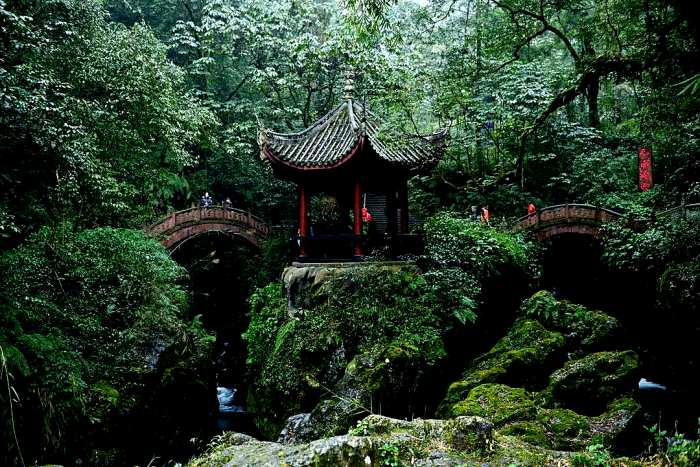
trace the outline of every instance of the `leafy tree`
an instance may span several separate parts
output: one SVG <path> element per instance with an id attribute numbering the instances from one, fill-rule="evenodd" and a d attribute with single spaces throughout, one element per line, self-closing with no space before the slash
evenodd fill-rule
<path id="1" fill-rule="evenodd" d="M 186 293 L 178 285 L 184 272 L 158 243 L 138 231 L 102 228 L 63 237 L 54 237 L 47 228 L 33 234 L 26 244 L 3 257 L 1 322 L 0 337 L 6 358 L 5 367 L 14 370 L 13 393 L 20 403 L 14 406 L 15 416 L 14 423 L 26 457 L 50 459 L 66 448 L 73 449 L 72 440 L 96 443 L 77 428 L 89 421 L 108 430 L 125 414 L 135 415 L 144 408 L 139 405 L 145 386 L 152 383 L 152 372 L 163 372 L 152 358 L 154 339 L 161 341 L 163 348 L 176 348 L 194 362 L 209 356 L 205 336 L 197 323 L 186 324 Z M 3 411 L 10 401 L 3 395 Z M 5 440 L 11 439 L 6 430 Z"/>
<path id="2" fill-rule="evenodd" d="M 1 209 L 12 217 L 8 229 L 20 230 L 25 234 L 46 223 L 62 224 L 65 229 L 108 224 L 138 226 L 169 204 L 173 192 L 187 188 L 179 173 L 196 160 L 188 149 L 197 141 L 206 141 L 206 132 L 214 126 L 213 116 L 182 89 L 183 74 L 166 59 L 164 48 L 147 28 L 137 25 L 130 30 L 118 24 L 106 24 L 103 12 L 95 2 L 46 1 L 2 3 L 3 38 L 1 66 L 5 71 L 0 78 L 4 109 L 0 132 L 3 155 L 0 165 L 5 196 Z"/>

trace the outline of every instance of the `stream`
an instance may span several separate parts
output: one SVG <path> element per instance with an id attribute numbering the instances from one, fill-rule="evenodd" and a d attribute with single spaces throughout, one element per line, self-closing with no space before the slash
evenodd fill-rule
<path id="1" fill-rule="evenodd" d="M 246 411 L 245 405 L 247 394 L 247 389 L 245 359 L 246 359 L 245 344 L 239 336 L 227 336 L 223 342 L 217 341 L 215 345 L 216 359 L 216 373 L 217 395 L 219 406 L 219 412 L 216 422 L 216 436 L 226 431 L 233 431 L 250 435 L 259 438 L 260 434 Z"/>

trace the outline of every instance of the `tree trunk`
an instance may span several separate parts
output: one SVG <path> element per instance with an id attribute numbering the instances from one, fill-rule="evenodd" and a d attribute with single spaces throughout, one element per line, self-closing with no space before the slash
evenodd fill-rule
<path id="1" fill-rule="evenodd" d="M 590 81 L 586 88 L 585 93 L 588 105 L 588 109 L 589 125 L 594 128 L 597 128 L 600 124 L 600 119 L 598 107 L 598 101 L 600 81 L 599 76 L 595 75 Z M 583 48 L 584 46 L 583 55 L 584 57 L 588 56 L 595 57 L 595 52 L 589 39 L 587 37 L 583 42 Z"/>

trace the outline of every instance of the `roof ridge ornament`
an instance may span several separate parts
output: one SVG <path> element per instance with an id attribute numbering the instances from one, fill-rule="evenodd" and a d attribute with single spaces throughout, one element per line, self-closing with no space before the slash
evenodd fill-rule
<path id="1" fill-rule="evenodd" d="M 355 85 L 354 87 L 354 73 L 350 67 L 345 74 L 346 79 L 344 89 L 345 92 L 344 99 L 350 100 L 354 100 Z"/>

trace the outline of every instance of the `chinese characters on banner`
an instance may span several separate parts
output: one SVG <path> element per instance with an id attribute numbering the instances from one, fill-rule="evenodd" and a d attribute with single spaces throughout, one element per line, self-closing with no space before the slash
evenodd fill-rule
<path id="1" fill-rule="evenodd" d="M 644 147 L 639 150 L 639 184 L 641 191 L 646 191 L 652 187 L 652 160 L 651 149 L 648 147 Z"/>

